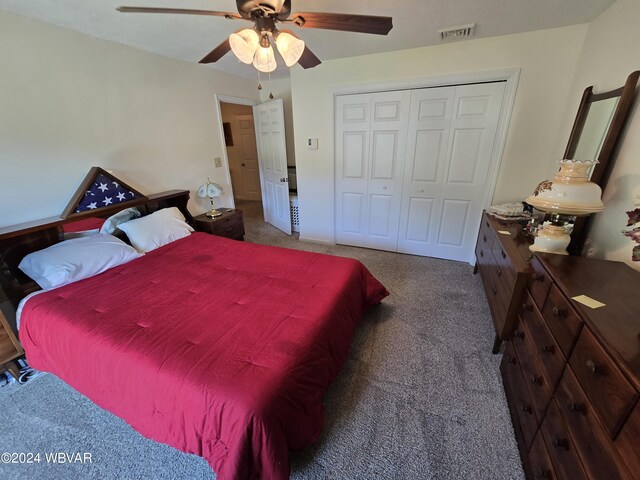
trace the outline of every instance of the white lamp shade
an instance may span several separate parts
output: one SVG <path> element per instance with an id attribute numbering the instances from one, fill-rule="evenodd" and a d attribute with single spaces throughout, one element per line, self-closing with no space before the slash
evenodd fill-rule
<path id="1" fill-rule="evenodd" d="M 287 66 L 290 67 L 297 63 L 302 55 L 305 48 L 305 42 L 302 40 L 287 32 L 279 32 L 275 40 L 279 52 L 282 56 Z"/>
<path id="2" fill-rule="evenodd" d="M 527 198 L 526 202 L 538 209 L 545 212 L 563 214 L 575 216 L 583 216 L 602 211 L 605 208 L 601 200 L 601 189 L 597 184 L 590 182 L 588 172 L 595 162 L 591 161 L 566 160 L 560 162 L 560 170 L 553 180 L 541 182 L 536 189 L 535 193 Z"/>
<path id="3" fill-rule="evenodd" d="M 242 62 L 247 64 L 251 64 L 254 58 L 254 56 L 259 44 L 259 34 L 253 29 L 248 28 L 232 34 L 229 37 L 229 42 L 231 49 L 237 58 Z"/>
<path id="4" fill-rule="evenodd" d="M 200 186 L 197 193 L 200 198 L 205 198 L 218 197 L 220 196 L 225 192 L 221 185 L 208 181 L 207 183 Z"/>
<path id="5" fill-rule="evenodd" d="M 271 72 L 275 70 L 277 66 L 275 59 L 273 48 L 270 46 L 266 48 L 260 46 L 256 52 L 253 60 L 253 64 L 256 69 L 262 72 L 266 73 Z"/>

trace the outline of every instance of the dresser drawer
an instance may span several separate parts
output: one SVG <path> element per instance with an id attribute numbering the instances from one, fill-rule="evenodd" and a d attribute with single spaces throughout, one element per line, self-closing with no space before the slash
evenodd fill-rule
<path id="1" fill-rule="evenodd" d="M 478 245 L 485 249 L 485 252 L 491 252 L 495 238 L 493 231 L 489 222 L 485 216 L 483 216 L 479 232 L 477 245 Z"/>
<path id="2" fill-rule="evenodd" d="M 531 261 L 530 265 L 533 271 L 529 279 L 527 286 L 536 304 L 540 310 L 542 310 L 552 283 L 548 274 L 538 258 L 534 256 Z"/>
<path id="3" fill-rule="evenodd" d="M 630 476 L 620 461 L 608 436 L 598 421 L 591 405 L 570 368 L 567 368 L 556 392 L 556 402 L 584 467 L 591 478 L 622 479 L 628 479 Z"/>
<path id="4" fill-rule="evenodd" d="M 551 459 L 544 443 L 544 440 L 541 432 L 538 432 L 533 442 L 529 451 L 529 464 L 532 475 L 534 479 L 538 479 L 553 480 L 558 478 L 556 475 Z"/>
<path id="5" fill-rule="evenodd" d="M 536 414 L 538 418 L 543 418 L 546 409 L 549 403 L 551 397 L 551 393 L 548 382 L 543 374 L 530 341 L 526 337 L 521 348 L 516 348 L 516 352 L 530 397 Z"/>
<path id="6" fill-rule="evenodd" d="M 632 475 L 633 479 L 640 480 L 640 450 L 638 447 L 638 442 L 640 438 L 640 403 L 638 403 L 621 430 L 615 442 L 617 450 Z"/>
<path id="7" fill-rule="evenodd" d="M 582 331 L 570 358 L 569 363 L 580 384 L 601 420 L 611 438 L 615 438 L 622 424 L 630 412 L 638 398 L 638 394 L 609 356 L 603 349 L 591 331 L 585 327 Z"/>
<path id="8" fill-rule="evenodd" d="M 526 446 L 527 450 L 530 446 L 538 427 L 539 421 L 534 411 L 532 403 L 520 368 L 518 359 L 513 348 L 513 345 L 509 342 L 506 347 L 500 369 L 502 374 L 509 405 L 512 410 L 512 414 L 516 415 Z"/>
<path id="9" fill-rule="evenodd" d="M 527 291 L 525 295 L 520 315 L 523 324 L 537 354 L 539 362 L 552 390 L 557 384 L 561 376 L 566 362 L 566 358 L 559 347 L 552 334 L 545 323 L 533 299 Z"/>
<path id="10" fill-rule="evenodd" d="M 544 305 L 542 313 L 546 323 L 553 334 L 555 339 L 566 356 L 570 355 L 572 347 L 580 331 L 583 322 L 570 305 L 557 287 L 552 285 Z"/>
<path id="11" fill-rule="evenodd" d="M 561 416 L 554 402 L 552 400 L 541 426 L 541 430 L 545 441 L 545 445 L 550 456 L 558 479 L 576 480 L 588 478 L 583 468 L 573 442 L 563 423 Z"/>

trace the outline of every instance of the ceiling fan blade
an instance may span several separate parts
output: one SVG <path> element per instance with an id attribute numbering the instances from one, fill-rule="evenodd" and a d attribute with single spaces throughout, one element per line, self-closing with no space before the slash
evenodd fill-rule
<path id="1" fill-rule="evenodd" d="M 303 28 L 314 28 L 365 33 L 383 35 L 387 35 L 393 26 L 391 17 L 328 13 L 311 12 L 309 13 L 296 13 L 290 19 L 299 26 Z"/>
<path id="2" fill-rule="evenodd" d="M 228 19 L 241 19 L 242 17 L 236 13 L 216 11 L 187 9 L 164 8 L 144 7 L 135 7 L 121 6 L 116 8 L 117 11 L 123 13 L 149 13 L 172 14 L 200 15 L 224 17 Z"/>
<path id="3" fill-rule="evenodd" d="M 299 60 L 298 59 L 298 64 L 305 69 L 312 68 L 320 64 L 321 62 L 319 58 L 307 47 L 305 45 L 305 48 Z"/>
<path id="4" fill-rule="evenodd" d="M 203 58 L 198 62 L 201 64 L 207 64 L 216 62 L 231 50 L 230 44 L 228 38 L 220 44 L 209 53 Z"/>

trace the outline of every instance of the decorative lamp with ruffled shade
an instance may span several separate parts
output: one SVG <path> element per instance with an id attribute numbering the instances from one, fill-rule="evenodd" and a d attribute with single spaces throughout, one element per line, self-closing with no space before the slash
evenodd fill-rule
<path id="1" fill-rule="evenodd" d="M 550 222 L 545 224 L 541 232 L 537 235 L 533 245 L 529 247 L 531 251 L 568 255 L 566 248 L 570 242 L 570 236 L 566 231 L 564 225 L 570 217 L 585 216 L 605 210 L 601 198 L 602 191 L 599 186 L 589 180 L 589 174 L 592 167 L 599 162 L 595 161 L 567 160 L 559 160 L 560 169 L 553 179 L 541 182 L 537 187 L 533 195 L 528 197 L 525 201 L 537 209 L 547 213 Z"/>

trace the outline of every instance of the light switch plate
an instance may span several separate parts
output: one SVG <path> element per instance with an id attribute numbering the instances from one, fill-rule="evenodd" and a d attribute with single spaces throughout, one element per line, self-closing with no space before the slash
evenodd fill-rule
<path id="1" fill-rule="evenodd" d="M 216 168 L 221 167 L 222 167 L 222 162 L 220 157 L 215 157 L 214 159 L 214 163 Z"/>

